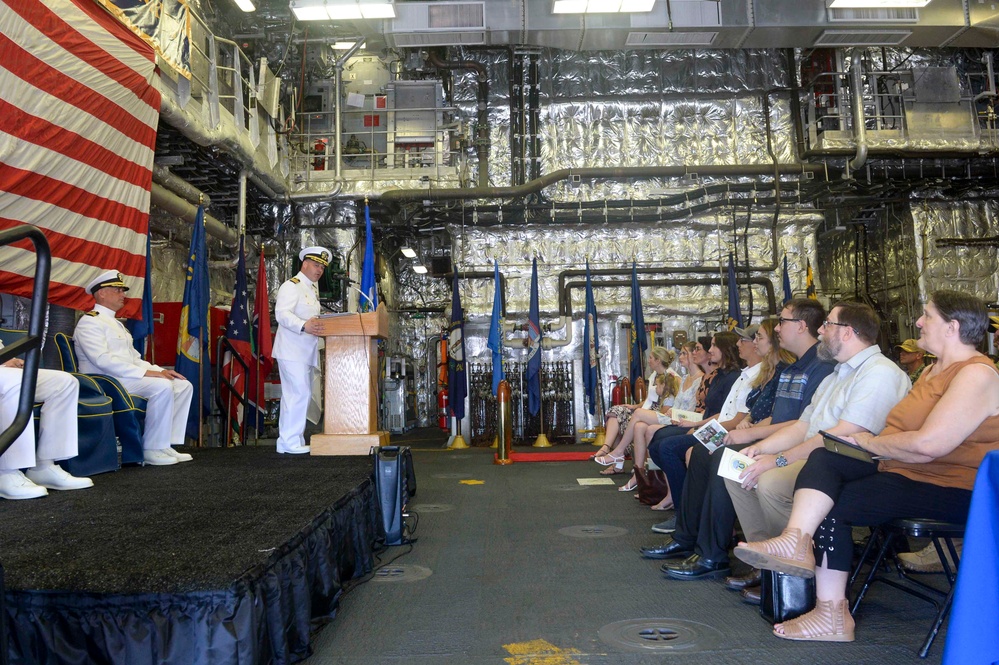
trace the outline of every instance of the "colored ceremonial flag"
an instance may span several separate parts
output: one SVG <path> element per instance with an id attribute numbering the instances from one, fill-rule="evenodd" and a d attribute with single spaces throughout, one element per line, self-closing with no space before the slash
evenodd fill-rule
<path id="1" fill-rule="evenodd" d="M 786 305 L 792 298 L 792 291 L 789 277 L 787 255 L 785 254 L 783 258 L 783 272 L 782 276 L 783 296 L 783 304 Z"/>
<path id="2" fill-rule="evenodd" d="M 597 398 L 598 373 L 598 353 L 597 316 L 588 262 L 586 262 L 586 297 L 583 348 L 582 376 L 584 392 L 588 401 L 588 410 L 591 415 L 595 414 Z"/>
<path id="3" fill-rule="evenodd" d="M 136 319 L 128 319 L 125 323 L 133 338 L 133 344 L 137 352 L 143 357 L 145 356 L 146 338 L 153 334 L 153 321 L 154 315 L 151 282 L 151 243 L 149 234 L 147 234 L 146 253 L 146 264 L 140 312 L 140 317 Z"/>
<path id="4" fill-rule="evenodd" d="M 637 267 L 633 260 L 631 304 L 631 316 L 632 324 L 631 328 L 630 363 L 630 377 L 631 385 L 635 387 L 638 377 L 644 377 L 644 354 L 648 347 L 648 343 L 641 300 L 641 294 L 638 282 Z"/>
<path id="5" fill-rule="evenodd" d="M 730 331 L 736 327 L 743 328 L 743 322 L 739 300 L 739 296 L 732 254 L 729 252 L 727 272 L 728 290 L 728 327 Z"/>
<path id="6" fill-rule="evenodd" d="M 528 409 L 531 416 L 537 415 L 541 407 L 541 367 L 542 363 L 541 350 L 542 333 L 539 320 L 539 307 L 537 261 L 535 256 L 532 266 L 532 272 L 528 328 L 528 348 L 526 374 L 528 398 Z"/>
<path id="7" fill-rule="evenodd" d="M 195 387 L 187 424 L 187 437 L 198 440 L 202 415 L 207 413 L 211 392 L 211 371 L 208 365 L 209 333 L 209 311 L 210 293 L 203 207 L 199 206 L 193 227 L 181 313 L 176 371 L 184 375 Z"/>
<path id="8" fill-rule="evenodd" d="M 455 267 L 453 279 L 452 310 L 448 341 L 448 352 L 447 371 L 449 407 L 454 418 L 460 421 L 465 417 L 465 401 L 467 394 L 467 377 L 464 352 L 463 327 L 463 314 L 458 285 L 458 271 Z"/>
<path id="9" fill-rule="evenodd" d="M 84 287 L 103 272 L 113 269 L 123 273 L 131 289 L 118 317 L 138 317 L 144 285 L 152 171 L 160 109 L 154 49 L 93 2 L 54 0 L 0 0 L 0 117 L 4 118 L 0 155 L 0 230 L 30 223 L 44 232 L 52 252 L 49 303 L 79 310 L 88 310 L 94 302 Z M 30 240 L 0 247 L 0 282 L 5 293 L 32 298 L 36 256 Z"/>
<path id="10" fill-rule="evenodd" d="M 362 267 L 361 290 L 361 296 L 359 296 L 359 312 L 376 311 L 378 304 L 377 284 L 375 277 L 375 259 L 369 207 L 365 202 L 366 242 Z"/>
<path id="11" fill-rule="evenodd" d="M 250 426 L 256 426 L 259 432 L 263 430 L 266 412 L 265 379 L 270 374 L 273 364 L 271 327 L 266 269 L 263 246 L 261 246 L 257 277 L 256 295 L 253 316 L 252 342 L 253 346 L 253 362 L 250 368 L 251 387 L 248 393 L 252 409 L 247 421 Z"/>
<path id="12" fill-rule="evenodd" d="M 809 299 L 817 299 L 816 289 L 815 289 L 812 269 L 810 264 L 810 260 L 806 260 L 806 294 Z"/>
<path id="13" fill-rule="evenodd" d="M 249 368 L 253 361 L 246 267 L 244 249 L 244 239 L 241 235 L 239 243 L 239 250 L 234 291 L 225 336 L 244 364 L 246 368 L 233 358 L 232 353 L 227 350 L 221 361 L 223 363 L 222 376 L 232 387 L 232 392 L 223 385 L 218 386 L 221 401 L 228 413 L 228 420 L 231 429 L 227 441 L 238 441 L 244 416 L 243 407 L 238 397 L 247 393 L 246 387 L 249 376 Z"/>
<path id="14" fill-rule="evenodd" d="M 494 299 L 487 345 L 492 352 L 492 395 L 497 394 L 499 384 L 505 377 L 502 361 L 503 338 L 502 331 L 502 294 L 499 275 L 498 262 L 494 259 Z"/>

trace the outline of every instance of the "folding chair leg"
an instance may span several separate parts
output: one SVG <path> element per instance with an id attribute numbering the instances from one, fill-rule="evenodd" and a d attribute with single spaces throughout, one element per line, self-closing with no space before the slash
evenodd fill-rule
<path id="1" fill-rule="evenodd" d="M 920 658 L 926 658 L 931 647 L 944 622 L 946 619 L 952 604 L 955 587 L 952 585 L 947 595 L 942 603 L 941 603 L 933 625 L 927 635 L 923 645 L 919 653 Z"/>
<path id="2" fill-rule="evenodd" d="M 894 540 L 894 532 L 889 532 L 885 537 L 882 545 L 875 560 L 872 563 L 871 568 L 850 610 L 851 615 L 855 615 L 861 602 L 874 579 L 877 575 L 880 567 L 888 551 Z"/>

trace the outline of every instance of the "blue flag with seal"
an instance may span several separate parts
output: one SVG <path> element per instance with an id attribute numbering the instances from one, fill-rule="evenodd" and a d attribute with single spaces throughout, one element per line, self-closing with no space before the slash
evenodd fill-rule
<path id="1" fill-rule="evenodd" d="M 783 272 L 782 276 L 783 298 L 783 304 L 786 305 L 792 298 L 792 291 L 789 276 L 787 255 L 785 254 L 783 258 Z"/>
<path id="2" fill-rule="evenodd" d="M 151 282 L 151 245 L 150 236 L 147 232 L 146 265 L 142 299 L 140 313 L 140 318 L 127 320 L 125 325 L 133 337 L 133 345 L 141 357 L 145 357 L 146 338 L 153 334 L 153 321 L 154 315 Z"/>
<path id="3" fill-rule="evenodd" d="M 461 422 L 465 415 L 465 401 L 467 394 L 467 377 L 464 352 L 463 327 L 463 312 L 460 300 L 457 266 L 455 267 L 453 277 L 452 311 L 448 342 L 448 373 L 449 407 L 454 418 Z"/>
<path id="4" fill-rule="evenodd" d="M 209 309 L 210 293 L 203 206 L 199 206 L 197 215 L 193 226 L 182 306 L 176 366 L 176 371 L 182 374 L 195 388 L 188 417 L 186 432 L 187 437 L 198 440 L 202 415 L 207 412 L 211 391 L 211 372 L 207 364 L 209 356 Z"/>
<path id="5" fill-rule="evenodd" d="M 743 328 L 743 322 L 740 307 L 738 290 L 732 254 L 729 252 L 728 259 L 727 277 L 728 285 L 728 327 L 730 331 L 736 327 Z"/>
<path id="6" fill-rule="evenodd" d="M 366 200 L 365 205 L 366 239 L 365 250 L 362 266 L 361 289 L 362 294 L 359 298 L 359 312 L 375 311 L 378 306 L 377 286 L 375 276 L 375 259 L 369 207 Z"/>
<path id="7" fill-rule="evenodd" d="M 502 361 L 502 346 L 503 342 L 502 335 L 502 294 L 498 266 L 498 261 L 494 260 L 494 299 L 487 345 L 492 352 L 492 395 L 497 394 L 499 384 L 505 377 Z"/>
<path id="8" fill-rule="evenodd" d="M 533 260 L 528 325 L 528 348 L 526 372 L 528 399 L 528 409 L 531 416 L 537 415 L 541 407 L 541 371 L 542 361 L 541 352 L 542 332 L 540 328 L 537 263 L 536 256 Z"/>
<path id="9" fill-rule="evenodd" d="M 582 376 L 584 391 L 588 404 L 588 411 L 591 416 L 595 414 L 597 398 L 598 373 L 598 352 L 597 317 L 588 262 L 586 264 L 586 294 L 583 349 Z"/>
<path id="10" fill-rule="evenodd" d="M 630 378 L 631 384 L 634 388 L 639 377 L 644 377 L 644 354 L 648 347 L 648 342 L 644 319 L 641 297 L 637 273 L 637 266 L 633 260 L 631 304 L 631 316 L 632 324 L 631 328 L 630 363 Z"/>

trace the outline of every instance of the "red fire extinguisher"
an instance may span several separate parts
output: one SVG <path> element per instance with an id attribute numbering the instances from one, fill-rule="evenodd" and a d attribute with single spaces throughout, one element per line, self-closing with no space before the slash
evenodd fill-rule
<path id="1" fill-rule="evenodd" d="M 611 393 L 611 405 L 614 406 L 622 404 L 624 400 L 623 395 L 623 390 L 621 384 L 616 376 L 612 376 L 611 379 L 613 386 Z"/>
<path id="2" fill-rule="evenodd" d="M 447 431 L 449 430 L 448 419 L 448 392 L 446 388 L 441 388 L 438 393 L 437 399 L 438 413 L 438 425 L 442 430 Z"/>

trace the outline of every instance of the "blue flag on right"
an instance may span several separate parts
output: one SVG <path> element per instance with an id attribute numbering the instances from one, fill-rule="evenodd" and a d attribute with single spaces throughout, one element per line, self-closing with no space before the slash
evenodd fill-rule
<path id="1" fill-rule="evenodd" d="M 789 276 L 787 255 L 785 254 L 783 258 L 783 272 L 782 276 L 783 298 L 783 304 L 786 305 L 792 298 L 792 291 Z"/>
<path id="2" fill-rule="evenodd" d="M 644 355 L 648 345 L 647 332 L 645 327 L 640 288 L 638 283 L 637 266 L 633 260 L 631 304 L 631 351 L 630 374 L 631 386 L 635 387 L 638 377 L 644 377 Z"/>
<path id="3" fill-rule="evenodd" d="M 731 330 L 736 327 L 743 328 L 743 323 L 739 300 L 738 288 L 736 280 L 733 257 L 729 252 L 727 274 L 728 288 L 728 328 Z"/>
<path id="4" fill-rule="evenodd" d="M 526 375 L 528 398 L 528 409 L 531 416 L 537 415 L 541 407 L 541 373 L 542 365 L 541 350 L 542 332 L 540 328 L 537 263 L 536 256 L 533 261 L 528 326 L 528 349 Z"/>
<path id="5" fill-rule="evenodd" d="M 366 201 L 365 206 L 366 238 L 365 251 L 362 266 L 362 272 L 358 312 L 364 312 L 375 311 L 378 306 L 378 298 L 375 274 L 375 259 L 369 207 Z"/>
<path id="6" fill-rule="evenodd" d="M 494 299 L 487 345 L 492 352 L 492 391 L 493 395 L 497 394 L 499 384 L 505 377 L 502 361 L 502 348 L 503 344 L 502 325 L 502 294 L 498 266 L 498 261 L 494 260 Z"/>
<path id="7" fill-rule="evenodd" d="M 595 414 L 597 398 L 598 373 L 598 352 L 597 317 L 589 267 L 587 259 L 586 266 L 586 296 L 584 330 L 583 349 L 582 378 L 584 391 L 588 404 L 588 411 L 591 416 Z"/>
<path id="8" fill-rule="evenodd" d="M 178 345 L 178 352 L 175 369 L 195 386 L 187 423 L 186 436 L 199 441 L 200 423 L 203 414 L 207 414 L 211 392 L 211 370 L 208 364 L 209 352 L 209 313 L 210 293 L 203 207 L 200 206 L 193 226 L 182 306 Z"/>

